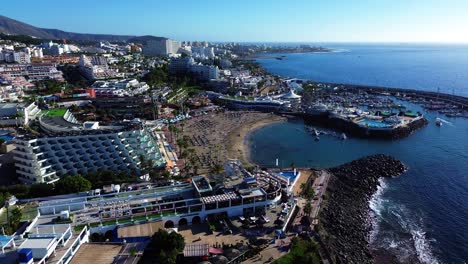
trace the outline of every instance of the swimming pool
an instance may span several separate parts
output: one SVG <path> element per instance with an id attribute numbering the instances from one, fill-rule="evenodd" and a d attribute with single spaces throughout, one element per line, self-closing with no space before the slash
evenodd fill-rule
<path id="1" fill-rule="evenodd" d="M 373 120 L 367 119 L 365 119 L 359 122 L 358 123 L 362 125 L 367 127 L 382 128 L 391 128 L 392 126 L 392 125 L 387 123 Z"/>
<path id="2" fill-rule="evenodd" d="M 288 179 L 289 179 L 289 184 L 292 185 L 294 184 L 296 179 L 300 174 L 301 173 L 297 171 L 295 175 L 294 172 L 295 171 L 283 171 L 277 174 L 279 174 L 280 175 Z"/>
<path id="3" fill-rule="evenodd" d="M 0 130 L 0 138 L 6 140 L 4 141 L 9 141 L 15 138 L 14 137 L 14 136 L 8 134 L 12 132 L 13 131 L 7 130 Z"/>
<path id="4" fill-rule="evenodd" d="M 4 136 L 0 136 L 0 139 L 4 139 L 6 141 L 10 141 L 14 139 L 16 137 L 9 135 L 2 135 Z"/>
<path id="5" fill-rule="evenodd" d="M 13 237 L 11 236 L 0 235 L 0 248 L 8 244 Z"/>

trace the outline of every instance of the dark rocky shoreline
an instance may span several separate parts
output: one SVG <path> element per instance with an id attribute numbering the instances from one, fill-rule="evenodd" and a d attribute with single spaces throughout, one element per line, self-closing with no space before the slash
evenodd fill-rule
<path id="1" fill-rule="evenodd" d="M 369 201 L 378 188 L 380 177 L 397 177 L 405 171 L 405 166 L 399 161 L 389 156 L 380 154 L 369 156 L 328 170 L 332 173 L 327 191 L 327 198 L 323 208 L 320 214 L 320 223 L 319 234 L 332 258 L 335 263 L 374 263 L 375 259 L 369 248 L 368 238 L 371 226 L 368 220 L 369 212 Z"/>

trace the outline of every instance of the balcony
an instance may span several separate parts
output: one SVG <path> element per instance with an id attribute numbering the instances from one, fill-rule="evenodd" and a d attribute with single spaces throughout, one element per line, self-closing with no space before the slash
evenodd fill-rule
<path id="1" fill-rule="evenodd" d="M 47 175 L 49 176 L 45 176 L 42 178 L 43 182 L 50 184 L 56 182 L 60 180 L 60 176 L 59 178 L 55 173 L 51 174 Z"/>
<path id="2" fill-rule="evenodd" d="M 32 164 L 33 162 L 34 164 L 34 161 L 27 157 L 18 155 L 15 155 L 14 158 L 16 160 Z"/>
<path id="3" fill-rule="evenodd" d="M 27 171 L 21 170 L 17 170 L 16 172 L 21 175 L 27 176 L 32 178 L 36 178 L 39 176 L 35 174 Z"/>

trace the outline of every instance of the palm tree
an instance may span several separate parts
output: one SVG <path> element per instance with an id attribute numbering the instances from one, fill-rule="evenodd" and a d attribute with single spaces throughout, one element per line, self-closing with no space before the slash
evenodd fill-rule
<path id="1" fill-rule="evenodd" d="M 295 168 L 295 163 L 293 162 L 291 162 L 290 166 L 292 169 L 293 171 Z"/>
<path id="2" fill-rule="evenodd" d="M 312 201 L 308 200 L 307 201 L 306 205 L 305 205 L 303 210 L 306 215 L 309 216 L 310 216 L 310 215 L 312 211 L 312 207 L 311 202 Z"/>
<path id="3" fill-rule="evenodd" d="M 219 174 L 224 171 L 224 169 L 222 165 L 223 164 L 217 163 L 215 164 L 211 167 L 211 172 L 215 174 Z"/>
<path id="4" fill-rule="evenodd" d="M 301 193 L 301 194 L 305 194 L 308 187 L 306 183 L 301 183 L 300 187 Z"/>

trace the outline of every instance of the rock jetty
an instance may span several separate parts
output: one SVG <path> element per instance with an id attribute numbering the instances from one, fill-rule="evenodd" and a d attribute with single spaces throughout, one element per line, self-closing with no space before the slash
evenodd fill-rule
<path id="1" fill-rule="evenodd" d="M 319 234 L 332 258 L 335 263 L 373 263 L 374 259 L 369 249 L 369 245 L 367 240 L 371 226 L 368 220 L 369 216 L 369 201 L 378 188 L 380 177 L 394 177 L 398 176 L 405 171 L 405 166 L 399 161 L 389 156 L 380 154 L 370 156 L 330 169 L 332 176 L 329 183 L 327 191 L 327 198 L 323 209 L 320 214 L 320 223 Z"/>

